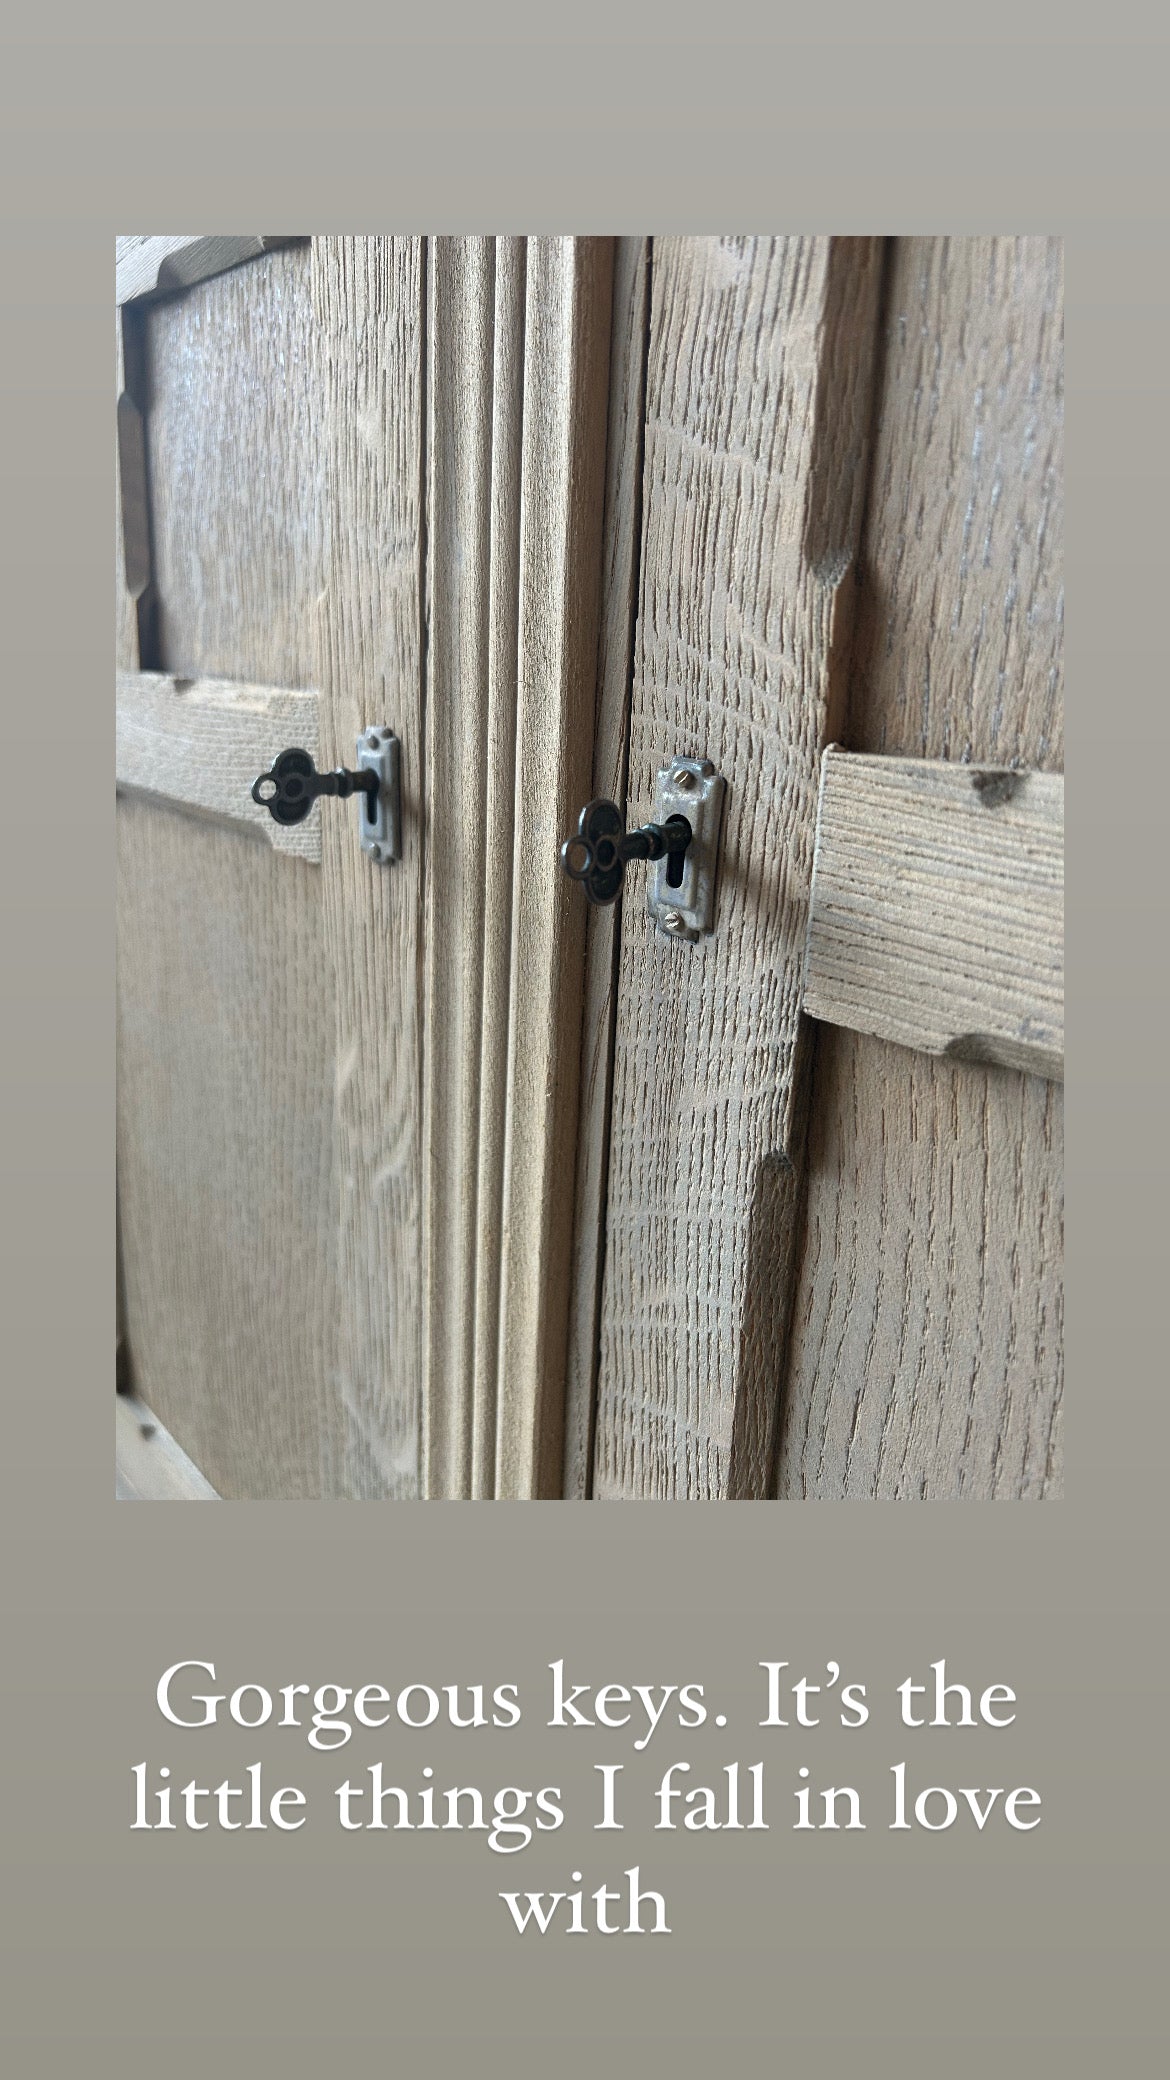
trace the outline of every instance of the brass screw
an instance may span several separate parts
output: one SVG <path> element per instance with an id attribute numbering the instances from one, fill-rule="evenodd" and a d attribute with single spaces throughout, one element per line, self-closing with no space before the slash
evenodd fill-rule
<path id="1" fill-rule="evenodd" d="M 665 930 L 672 933 L 677 933 L 685 928 L 685 921 L 681 913 L 676 910 L 669 910 L 663 913 L 661 921 Z"/>
<path id="2" fill-rule="evenodd" d="M 676 788 L 681 791 L 686 792 L 692 791 L 697 783 L 695 774 L 688 768 L 678 768 L 673 775 L 673 781 Z"/>

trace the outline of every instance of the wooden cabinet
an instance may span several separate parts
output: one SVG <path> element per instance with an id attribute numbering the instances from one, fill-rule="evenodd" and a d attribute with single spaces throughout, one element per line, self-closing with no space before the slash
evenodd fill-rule
<path id="1" fill-rule="evenodd" d="M 119 1216 L 126 1372 L 149 1416 L 221 1497 L 972 1498 L 1058 1495 L 1061 1375 L 1062 255 L 1059 240 L 1027 239 L 255 239 L 118 241 Z M 655 928 L 634 870 L 615 909 L 588 910 L 557 852 L 591 794 L 649 815 L 656 768 L 678 752 L 712 759 L 727 781 L 714 932 L 691 945 Z M 403 857 L 378 866 L 358 846 L 357 803 L 327 799 L 287 831 L 250 800 L 250 781 L 289 743 L 351 767 L 358 733 L 384 724 L 402 740 Z"/>

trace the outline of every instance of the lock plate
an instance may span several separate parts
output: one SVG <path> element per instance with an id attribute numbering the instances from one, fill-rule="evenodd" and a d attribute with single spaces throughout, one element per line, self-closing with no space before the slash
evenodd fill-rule
<path id="1" fill-rule="evenodd" d="M 400 741 L 392 730 L 383 727 L 367 729 L 357 741 L 357 762 L 360 770 L 372 770 L 377 774 L 379 783 L 377 794 L 364 797 L 359 806 L 362 850 L 381 863 L 397 861 L 401 855 Z"/>
<path id="2" fill-rule="evenodd" d="M 727 783 L 709 760 L 678 756 L 656 773 L 653 820 L 662 825 L 672 816 L 684 816 L 692 828 L 692 841 L 682 856 L 661 858 L 652 865 L 647 884 L 647 908 L 658 927 L 671 937 L 692 940 L 713 929 L 718 845 Z M 672 886 L 671 874 L 679 876 Z"/>

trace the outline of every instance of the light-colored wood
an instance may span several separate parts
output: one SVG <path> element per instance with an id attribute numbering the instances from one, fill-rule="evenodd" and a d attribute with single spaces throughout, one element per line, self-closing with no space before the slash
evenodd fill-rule
<path id="1" fill-rule="evenodd" d="M 337 1303 L 330 1185 L 333 1133 L 334 1037 L 321 909 L 321 872 L 225 825 L 130 795 L 118 801 L 118 1168 L 128 1335 L 136 1389 L 225 1499 L 312 1499 L 321 1493 L 322 1433 L 328 1422 Z"/>
<path id="2" fill-rule="evenodd" d="M 522 431 L 527 247 L 524 239 L 496 239 L 489 576 L 488 691 L 484 778 L 484 848 L 482 872 L 482 998 L 478 1118 L 471 1496 L 488 1499 L 495 1493 L 498 1344 L 502 1240 L 501 1230 L 506 1126 L 515 796 Z"/>
<path id="3" fill-rule="evenodd" d="M 714 936 L 691 946 L 654 933 L 635 881 L 623 907 L 594 1476 L 595 1496 L 712 1499 L 762 1494 L 778 1387 L 802 1134 L 798 1027 L 820 749 L 835 733 L 851 611 L 849 571 L 861 517 L 880 266 L 880 241 L 788 238 L 656 239 L 653 251 L 639 611 L 631 724 L 629 815 L 639 821 L 651 810 L 654 770 L 675 751 L 710 757 L 728 780 Z"/>
<path id="4" fill-rule="evenodd" d="M 592 795 L 625 804 L 630 696 L 636 616 L 650 256 L 647 238 L 620 238 L 615 251 L 602 579 L 601 623 Z M 565 1499 L 585 1499 L 590 1492 L 611 1097 L 620 907 L 591 908 L 586 917 L 585 974 L 562 1489 Z"/>
<path id="5" fill-rule="evenodd" d="M 168 672 L 317 690 L 322 763 L 351 762 L 359 728 L 385 720 L 403 739 L 404 859 L 377 870 L 358 849 L 352 802 L 318 808 L 321 867 L 277 853 L 236 827 L 130 795 L 119 802 L 119 1159 L 129 1334 L 136 1381 L 150 1406 L 226 1499 L 415 1494 L 421 1347 L 420 1101 L 422 286 L 418 240 L 328 240 L 274 254 L 145 310 L 153 404 L 148 429 L 164 662 Z"/>
<path id="6" fill-rule="evenodd" d="M 491 631 L 495 240 L 479 238 L 430 241 L 428 297 L 428 658 L 426 800 L 425 1146 L 427 1150 L 425 1379 L 423 1431 L 425 1493 L 432 1498 L 466 1498 L 471 1494 L 474 1416 L 478 1140 L 484 957 L 484 835 Z"/>
<path id="7" fill-rule="evenodd" d="M 155 1501 L 222 1499 L 150 1409 L 135 1396 L 123 1393 L 116 1396 L 116 1499 Z"/>
<path id="8" fill-rule="evenodd" d="M 147 296 L 177 291 L 234 267 L 273 248 L 290 242 L 287 238 L 261 235 L 213 236 L 169 235 L 128 235 L 116 237 L 116 302 L 120 306 Z"/>
<path id="9" fill-rule="evenodd" d="M 783 1497 L 1039 1498 L 1062 1492 L 1062 1089 L 1003 1069 L 914 1055 L 876 1038 L 821 1027 L 816 1048 L 807 1220 L 786 1384 L 776 1490 Z M 848 741 L 856 751 L 1059 770 L 1062 753 L 1062 249 L 1058 239 L 899 239 L 888 281 L 872 487 L 864 543 Z"/>
<path id="10" fill-rule="evenodd" d="M 147 307 L 140 317 L 145 330 L 154 575 L 158 594 L 159 667 L 187 676 L 213 676 L 289 688 L 318 687 L 316 603 L 329 585 L 327 448 L 320 412 L 317 322 L 312 300 L 309 250 L 296 246 L 201 283 L 188 293 Z"/>
<path id="11" fill-rule="evenodd" d="M 334 1360 L 338 1307 L 332 1182 L 336 1063 L 321 871 L 233 827 L 128 794 L 118 801 L 119 1163 L 128 1335 L 137 1390 L 225 1499 L 317 1498 L 337 1413 Z M 297 689 L 319 686 L 318 602 L 324 590 L 324 441 L 307 252 L 290 250 L 136 312 L 147 373 L 150 484 L 162 667 L 174 674 Z"/>
<path id="12" fill-rule="evenodd" d="M 133 404 L 126 394 L 124 344 L 121 313 L 116 313 L 116 438 L 115 442 L 116 500 L 115 527 L 115 644 L 116 664 L 120 670 L 135 670 L 139 663 L 137 612 L 127 570 L 124 518 L 124 493 L 122 456 L 124 416 Z"/>
<path id="13" fill-rule="evenodd" d="M 421 750 L 423 723 L 422 600 L 424 284 L 422 242 L 416 238 L 363 237 L 314 240 L 310 265 L 319 406 L 324 442 L 325 592 L 316 605 L 322 753 L 328 765 L 352 761 L 357 735 L 372 723 L 393 726 L 402 741 L 403 858 L 392 866 L 374 867 L 358 845 L 349 802 L 321 821 L 323 921 L 329 967 L 335 1062 L 331 1225 L 336 1235 L 333 1343 L 322 1490 L 348 1499 L 411 1498 L 418 1493 L 423 1326 L 420 977 L 423 863 Z"/>
<path id="14" fill-rule="evenodd" d="M 299 825 L 283 826 L 251 798 L 252 781 L 271 764 L 275 751 L 296 744 L 318 759 L 318 696 L 316 692 L 265 687 L 215 679 L 191 679 L 167 674 L 120 672 L 117 679 L 116 767 L 118 788 L 131 789 L 238 823 L 282 851 L 316 863 L 321 857 L 321 815 L 315 810 Z"/>
<path id="15" fill-rule="evenodd" d="M 934 1054 L 991 1062 L 1062 1080 L 1064 1039 L 1063 776 L 933 761 L 872 757 L 831 749 L 824 755 L 810 909 L 804 1004 L 810 1016 Z"/>
<path id="16" fill-rule="evenodd" d="M 590 786 L 594 727 L 613 264 L 612 240 L 541 237 L 528 243 L 519 579 L 519 661 L 507 1113 L 503 1191 L 496 1476 L 498 1498 L 560 1495 L 584 949 L 583 904 L 559 868 L 559 846 Z"/>

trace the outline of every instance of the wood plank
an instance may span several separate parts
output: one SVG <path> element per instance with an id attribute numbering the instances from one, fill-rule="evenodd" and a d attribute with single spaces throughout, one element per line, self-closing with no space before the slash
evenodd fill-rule
<path id="1" fill-rule="evenodd" d="M 1040 1498 L 1062 1492 L 1062 1088 L 1000 1069 L 908 1053 L 876 1038 L 822 1027 L 817 1038 L 806 1235 L 794 1314 L 775 1490 L 782 1497 Z M 895 241 L 887 290 L 872 489 L 863 550 L 848 742 L 855 751 L 1060 770 L 1063 738 L 1062 387 L 1063 254 L 1059 239 L 921 238 Z"/>
<path id="2" fill-rule="evenodd" d="M 327 443 L 321 423 L 317 339 L 308 249 L 293 247 L 201 283 L 187 295 L 150 305 L 140 315 L 145 338 L 154 570 L 158 599 L 158 667 L 192 677 L 211 676 L 290 688 L 319 687 L 316 604 L 329 582 Z"/>
<path id="3" fill-rule="evenodd" d="M 426 800 L 427 830 L 424 1144 L 427 1151 L 426 1338 L 423 1440 L 425 1493 L 431 1498 L 464 1499 L 471 1496 L 474 1418 L 478 1142 L 484 957 L 484 836 L 491 630 L 495 241 L 481 238 L 434 238 L 429 246 L 427 576 L 428 610 Z"/>
<path id="4" fill-rule="evenodd" d="M 823 760 L 805 978 L 805 1009 L 812 1017 L 935 1054 L 991 1062 L 1062 1080 L 1064 1036 L 1063 776 L 989 767 L 871 757 L 829 749 Z"/>
<path id="5" fill-rule="evenodd" d="M 619 238 L 615 250 L 602 578 L 601 626 L 592 794 L 625 805 L 640 533 L 650 249 L 646 238 Z M 562 1490 L 565 1499 L 586 1499 L 592 1483 L 593 1423 L 596 1390 L 621 906 L 589 909 L 586 918 L 585 972 Z"/>
<path id="6" fill-rule="evenodd" d="M 219 1495 L 148 1407 L 135 1396 L 121 1392 L 116 1398 L 116 1494 L 118 1499 L 146 1500 L 219 1500 Z"/>
<path id="7" fill-rule="evenodd" d="M 421 748 L 423 732 L 422 596 L 424 283 L 421 239 L 362 236 L 314 240 L 310 259 L 318 408 L 324 443 L 325 586 L 314 604 L 323 756 L 328 765 L 351 760 L 357 735 L 372 723 L 394 727 L 402 742 L 403 856 L 394 866 L 375 867 L 358 846 L 350 803 L 321 823 L 323 923 L 330 971 L 335 1068 L 331 1223 L 335 1318 L 322 1477 L 323 1494 L 354 1499 L 408 1499 L 418 1494 L 423 1325 L 422 1267 L 421 1006 L 423 845 Z"/>
<path id="8" fill-rule="evenodd" d="M 482 872 L 482 993 L 477 1141 L 471 1496 L 487 1500 L 495 1494 L 503 1190 L 506 1137 L 516 752 L 525 305 L 528 241 L 512 237 L 495 240 L 495 273 L 486 738 L 484 753 L 484 842 Z"/>
<path id="9" fill-rule="evenodd" d="M 127 1308 L 136 1385 L 151 1408 L 226 1499 L 317 1499 L 324 1491 L 342 1418 L 336 1377 L 339 1306 L 334 1142 L 338 1071 L 321 869 L 247 838 L 242 827 L 176 811 L 140 795 L 118 800 L 119 1166 Z M 164 570 L 160 667 L 174 674 L 296 689 L 320 686 L 319 603 L 326 586 L 326 429 L 307 253 L 278 253 L 139 312 L 150 381 L 148 431 L 154 533 Z"/>
<path id="10" fill-rule="evenodd" d="M 779 1376 L 802 1147 L 798 1039 L 805 930 L 820 750 L 834 734 L 851 609 L 850 565 L 860 525 L 880 266 L 880 241 L 788 238 L 656 239 L 653 259 L 639 611 L 630 743 L 630 814 L 649 814 L 655 768 L 676 751 L 711 757 L 728 781 L 715 935 L 694 947 L 655 934 L 636 888 L 623 909 L 594 1479 L 595 1496 L 712 1499 L 763 1493 Z"/>
<path id="11" fill-rule="evenodd" d="M 118 1174 L 127 1316 L 136 1389 L 225 1499 L 316 1499 L 322 1492 L 323 1433 L 330 1422 L 337 1299 L 330 1187 L 335 1083 L 333 1012 L 322 978 L 328 968 L 319 869 L 251 840 L 238 828 L 127 794 L 118 800 Z"/>
<path id="12" fill-rule="evenodd" d="M 123 235 L 115 238 L 116 300 L 119 307 L 148 296 L 172 293 L 230 269 L 273 248 L 293 242 L 285 237 L 258 235 L 211 236 L 173 235 Z"/>
<path id="13" fill-rule="evenodd" d="M 506 1142 L 503 1190 L 496 1480 L 498 1498 L 560 1495 L 584 952 L 583 905 L 559 868 L 559 846 L 590 784 L 594 727 L 613 264 L 612 240 L 541 237 L 528 244 L 519 584 L 519 668 Z"/>
<path id="14" fill-rule="evenodd" d="M 318 759 L 318 693 L 252 685 L 241 682 L 153 673 L 119 672 L 117 679 L 116 761 L 117 785 L 228 820 L 267 840 L 275 849 L 312 862 L 320 861 L 322 814 L 316 809 L 301 824 L 284 827 L 250 797 L 251 784 L 279 750 L 296 744 Z"/>

